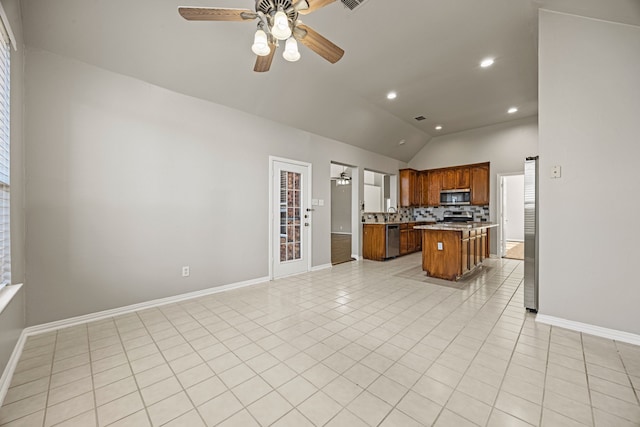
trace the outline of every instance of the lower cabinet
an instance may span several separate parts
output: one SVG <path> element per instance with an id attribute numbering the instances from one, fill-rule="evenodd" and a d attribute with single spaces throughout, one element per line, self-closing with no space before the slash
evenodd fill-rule
<path id="1" fill-rule="evenodd" d="M 408 225 L 406 224 L 401 224 L 400 227 L 400 255 L 405 255 L 409 253 L 409 232 Z"/>
<path id="2" fill-rule="evenodd" d="M 449 280 L 455 280 L 479 267 L 488 255 L 487 248 L 487 229 L 453 231 L 455 230 L 429 230 L 424 231 L 422 244 L 423 264 L 423 270 L 427 272 L 428 276 Z"/>
<path id="3" fill-rule="evenodd" d="M 363 224 L 363 259 L 381 260 L 385 260 L 386 236 L 386 229 L 385 224 Z M 417 225 L 425 225 L 433 222 L 412 222 L 410 223 L 400 223 L 400 232 L 399 251 L 401 256 L 421 251 L 422 249 L 422 230 L 417 230 L 413 228 Z"/>
<path id="4" fill-rule="evenodd" d="M 386 228 L 385 224 L 363 224 L 363 259 L 377 260 L 380 261 L 384 260 L 386 248 Z"/>

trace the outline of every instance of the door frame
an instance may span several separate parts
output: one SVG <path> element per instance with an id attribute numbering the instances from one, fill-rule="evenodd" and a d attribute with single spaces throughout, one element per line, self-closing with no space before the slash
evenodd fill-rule
<path id="1" fill-rule="evenodd" d="M 499 225 L 497 232 L 498 241 L 497 244 L 497 255 L 499 259 L 502 259 L 505 254 L 504 247 L 505 249 L 505 223 L 504 219 L 505 207 L 504 201 L 506 194 L 504 187 L 504 182 L 506 177 L 524 175 L 524 171 L 520 172 L 504 173 L 497 174 L 497 192 L 498 198 L 496 208 L 496 212 Z"/>
<path id="2" fill-rule="evenodd" d="M 331 160 L 330 165 L 336 165 L 346 167 L 351 169 L 351 196 L 350 200 L 351 214 L 350 222 L 351 226 L 351 246 L 350 250 L 351 256 L 354 260 L 358 260 L 361 258 L 359 254 L 359 235 L 360 221 L 358 197 L 359 180 L 359 173 L 360 167 L 336 160 Z M 330 212 L 330 231 L 332 234 L 333 226 L 333 217 Z M 332 199 L 330 204 L 334 203 Z"/>
<path id="3" fill-rule="evenodd" d="M 312 164 L 306 162 L 269 155 L 269 173 L 268 177 L 269 197 L 269 213 L 268 217 L 269 225 L 269 241 L 268 260 L 269 280 L 274 280 L 274 264 L 275 260 L 274 247 L 274 193 L 273 189 L 274 185 L 274 163 L 279 162 L 308 168 L 309 181 L 303 190 L 307 194 L 304 196 L 306 208 L 312 209 L 312 183 L 313 179 L 312 170 Z M 312 212 L 308 212 L 310 215 L 310 226 L 308 228 L 307 242 L 305 246 L 306 254 L 308 254 L 306 266 L 306 272 L 311 271 L 312 265 L 312 245 L 313 217 Z"/>

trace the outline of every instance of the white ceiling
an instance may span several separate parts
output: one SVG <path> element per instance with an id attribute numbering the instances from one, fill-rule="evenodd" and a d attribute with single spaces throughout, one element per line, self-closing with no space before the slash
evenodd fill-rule
<path id="1" fill-rule="evenodd" d="M 339 1 L 301 18 L 305 23 L 347 51 L 342 60 L 333 66 L 301 45 L 302 60 L 290 64 L 281 57 L 281 46 L 269 73 L 252 72 L 255 57 L 250 49 L 256 25 L 242 22 L 187 22 L 178 15 L 177 6 L 211 6 L 253 9 L 254 0 L 22 0 L 25 40 L 28 47 L 47 50 L 164 87 L 168 89 L 228 106 L 407 162 L 434 136 L 484 126 L 537 114 L 537 14 L 540 7 L 636 25 L 640 25 L 640 0 L 368 0 L 355 11 L 348 10 Z M 481 69 L 478 62 L 486 57 L 495 57 L 494 67 Z M 398 92 L 398 99 L 388 102 L 385 94 L 392 89 Z M 517 114 L 509 115 L 505 112 L 510 105 L 520 108 Z M 418 123 L 413 117 L 425 115 L 428 119 Z M 441 133 L 434 130 L 436 123 L 445 126 Z"/>

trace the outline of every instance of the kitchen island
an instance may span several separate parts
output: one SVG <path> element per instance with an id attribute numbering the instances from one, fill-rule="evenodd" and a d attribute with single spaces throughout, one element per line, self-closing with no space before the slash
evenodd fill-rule
<path id="1" fill-rule="evenodd" d="M 428 276 L 454 281 L 480 267 L 485 258 L 489 257 L 488 246 L 488 229 L 499 225 L 486 222 L 474 222 L 470 223 L 442 223 L 430 225 L 415 226 L 414 229 L 422 230 L 422 267 Z"/>

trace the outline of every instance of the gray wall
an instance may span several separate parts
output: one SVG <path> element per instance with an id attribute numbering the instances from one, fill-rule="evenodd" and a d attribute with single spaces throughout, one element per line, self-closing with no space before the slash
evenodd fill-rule
<path id="1" fill-rule="evenodd" d="M 330 161 L 360 167 L 353 184 L 362 196 L 362 169 L 369 168 L 395 174 L 405 163 L 205 101 L 182 95 L 49 52 L 28 49 L 26 73 L 27 267 L 27 323 L 31 325 L 178 294 L 268 276 L 268 155 L 272 155 L 313 163 L 312 198 L 330 200 Z M 312 266 L 330 265 L 331 203 L 315 207 L 312 221 Z M 187 280 L 179 276 L 182 264 L 191 266 L 191 275 Z M 360 247 L 360 230 L 353 231 L 356 244 Z"/>
<path id="2" fill-rule="evenodd" d="M 515 175 L 513 176 L 506 176 L 504 181 L 506 197 L 506 205 L 504 208 L 505 224 L 505 228 L 504 232 L 506 240 L 519 241 L 524 241 L 524 175 Z"/>
<path id="3" fill-rule="evenodd" d="M 24 62 L 24 55 L 20 4 L 19 0 L 2 0 L 2 4 L 9 20 L 17 42 L 18 50 L 11 52 L 11 153 L 11 254 L 12 283 L 16 284 L 25 282 L 25 230 L 24 207 L 25 194 L 24 189 L 24 149 L 23 142 L 24 80 L 23 72 Z M 25 287 L 23 287 L 0 315 L 0 372 L 4 369 L 25 324 Z"/>
<path id="4" fill-rule="evenodd" d="M 351 226 L 352 212 L 352 184 L 346 185 L 336 185 L 336 181 L 331 181 L 331 231 L 335 233 L 351 233 L 352 225 Z"/>
<path id="5" fill-rule="evenodd" d="M 640 123 L 637 116 L 640 111 L 640 27 L 542 11 L 540 15 L 540 73 L 539 77 L 540 127 L 540 212 L 540 313 L 603 327 L 640 334 L 640 289 L 638 285 L 636 260 L 640 259 L 640 248 L 633 230 L 613 214 L 638 212 L 640 205 L 638 198 L 638 170 Z M 548 176 L 553 165 L 562 166 L 562 179 L 552 179 Z"/>
<path id="6" fill-rule="evenodd" d="M 420 170 L 491 161 L 490 190 L 490 220 L 497 223 L 496 209 L 497 203 L 497 174 L 524 173 L 524 159 L 529 156 L 535 156 L 538 151 L 538 133 L 537 116 L 504 123 L 434 138 L 409 162 L 409 167 Z M 491 253 L 497 253 L 497 233 L 495 227 L 491 232 Z"/>

